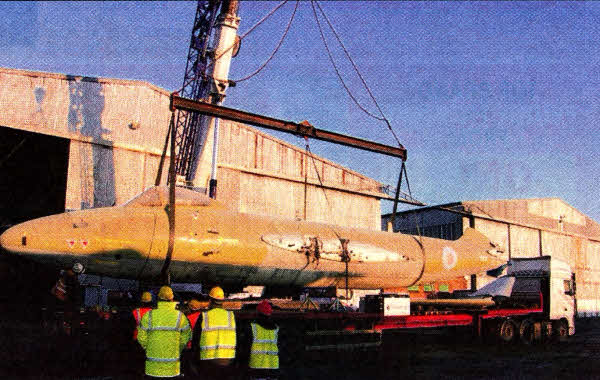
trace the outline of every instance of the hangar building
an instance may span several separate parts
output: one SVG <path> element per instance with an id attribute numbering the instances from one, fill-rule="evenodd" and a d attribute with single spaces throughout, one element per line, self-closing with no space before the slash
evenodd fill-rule
<path id="1" fill-rule="evenodd" d="M 170 119 L 169 92 L 146 82 L 127 80 L 85 77 L 0 68 L 0 151 L 4 152 L 0 164 L 0 222 L 6 225 L 41 216 L 64 211 L 122 204 L 154 183 Z M 389 198 L 377 181 L 323 158 L 309 155 L 306 151 L 246 125 L 221 120 L 219 150 L 217 198 L 243 212 L 267 214 L 378 230 L 380 225 L 380 199 Z M 201 171 L 192 185 L 204 190 L 208 185 L 213 136 L 210 130 L 200 161 Z"/>
<path id="2" fill-rule="evenodd" d="M 540 199 L 523 199 L 472 201 L 465 201 L 397 213 L 393 227 L 394 231 L 454 240 L 460 237 L 465 228 L 472 226 L 483 233 L 502 248 L 506 259 L 549 255 L 568 262 L 575 273 L 577 286 L 576 301 L 578 316 L 600 316 L 600 224 L 588 217 L 559 198 L 542 198 Z M 490 278 L 483 273 L 465 281 L 465 285 L 479 288 L 489 282 Z M 382 217 L 382 225 L 385 230 L 391 215 L 387 214 Z M 427 290 L 433 291 L 446 284 L 431 284 Z"/>

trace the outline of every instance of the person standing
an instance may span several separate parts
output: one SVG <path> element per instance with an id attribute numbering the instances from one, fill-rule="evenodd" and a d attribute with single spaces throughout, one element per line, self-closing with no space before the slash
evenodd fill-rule
<path id="1" fill-rule="evenodd" d="M 174 296 L 171 287 L 164 286 L 159 289 L 157 308 L 146 313 L 142 318 L 138 331 L 138 341 L 146 352 L 145 373 L 147 377 L 152 378 L 179 377 L 180 373 L 180 359 L 181 353 L 190 339 L 191 333 L 189 322 L 186 316 L 180 311 L 175 309 L 176 304 L 173 300 Z"/>
<path id="2" fill-rule="evenodd" d="M 54 298 L 53 306 L 53 311 L 60 310 L 64 312 L 66 321 L 71 322 L 74 315 L 81 305 L 82 301 L 82 290 L 77 276 L 82 273 L 83 269 L 82 264 L 77 263 L 72 266 L 62 271 L 56 283 L 50 291 Z M 57 308 L 56 305 L 60 305 Z"/>
<path id="3" fill-rule="evenodd" d="M 194 351 L 192 349 L 192 340 L 189 341 L 182 355 L 183 357 L 184 372 L 187 377 L 197 378 L 201 375 L 196 364 L 195 359 Z M 202 305 L 198 300 L 194 298 L 188 302 L 188 311 L 187 317 L 190 323 L 191 329 L 193 331 L 195 331 L 195 327 L 201 313 Z"/>
<path id="4" fill-rule="evenodd" d="M 223 289 L 217 286 L 212 288 L 209 294 L 210 299 L 209 310 L 205 312 L 201 313 L 201 321 L 196 323 L 196 331 L 195 336 L 199 335 L 198 344 L 196 351 L 200 360 L 200 364 L 203 376 L 210 378 L 226 378 L 231 375 L 231 370 L 236 351 L 236 328 L 235 317 L 232 311 L 223 309 L 224 294 Z"/>
<path id="5" fill-rule="evenodd" d="M 250 323 L 250 334 L 252 338 L 249 355 L 248 366 L 248 374 L 250 379 L 262 379 L 273 380 L 278 378 L 279 374 L 279 361 L 278 338 L 279 328 L 276 323 L 272 320 L 272 306 L 267 300 L 263 300 L 258 304 L 257 309 L 258 315 L 256 319 Z"/>
<path id="6" fill-rule="evenodd" d="M 137 341 L 137 328 L 140 324 L 143 317 L 148 311 L 152 310 L 152 294 L 147 291 L 142 294 L 140 301 L 140 306 L 132 311 L 133 317 L 136 323 L 136 326 L 133 332 L 133 339 Z"/>
<path id="7" fill-rule="evenodd" d="M 77 263 L 70 267 L 62 270 L 56 283 L 53 287 L 50 292 L 52 296 L 48 305 L 49 318 L 43 321 L 44 328 L 51 326 L 57 328 L 59 333 L 54 342 L 53 341 L 57 356 L 59 361 L 73 367 L 81 365 L 81 363 L 78 359 L 81 349 L 80 344 L 81 340 L 79 336 L 80 330 L 80 308 L 82 300 L 82 291 L 79 283 L 78 276 L 83 270 L 83 266 Z M 60 311 L 62 311 L 62 319 L 60 316 Z"/>
<path id="8" fill-rule="evenodd" d="M 145 370 L 145 354 L 144 350 L 140 345 L 137 339 L 138 333 L 138 328 L 144 315 L 152 309 L 152 294 L 147 291 L 142 293 L 140 300 L 140 306 L 132 310 L 124 322 L 123 327 L 123 332 L 125 335 L 129 335 L 129 340 L 133 335 L 133 341 L 128 341 L 132 344 L 125 344 L 125 351 L 127 355 L 126 361 L 130 363 L 134 363 L 132 370 L 135 374 L 137 378 L 143 377 Z"/>

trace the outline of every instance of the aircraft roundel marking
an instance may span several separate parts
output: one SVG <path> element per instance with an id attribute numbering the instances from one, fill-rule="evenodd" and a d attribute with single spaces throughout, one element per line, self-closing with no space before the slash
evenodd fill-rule
<path id="1" fill-rule="evenodd" d="M 76 242 L 74 239 L 67 239 L 66 241 L 69 247 L 69 248 L 73 248 Z"/>
<path id="2" fill-rule="evenodd" d="M 454 249 L 448 246 L 447 246 L 443 248 L 442 257 L 442 262 L 445 269 L 449 270 L 455 267 L 457 263 L 458 259 L 457 255 Z"/>

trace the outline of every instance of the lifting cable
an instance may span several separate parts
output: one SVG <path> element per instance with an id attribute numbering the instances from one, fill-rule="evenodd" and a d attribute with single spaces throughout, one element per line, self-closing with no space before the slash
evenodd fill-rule
<path id="1" fill-rule="evenodd" d="M 317 0 L 311 0 L 314 17 L 318 26 L 320 35 L 330 60 L 338 78 L 351 99 L 356 105 L 359 108 L 368 115 L 377 120 L 384 121 L 398 145 L 402 146 L 396 134 L 393 129 L 389 120 L 385 115 L 374 95 L 343 42 L 339 34 Z M 374 115 L 363 107 L 352 93 L 343 79 L 333 57 L 326 40 L 316 9 L 315 4 L 328 25 L 362 83 L 381 116 Z M 394 200 L 394 210 L 391 221 L 393 223 L 397 210 L 397 205 L 399 201 L 401 183 L 404 174 L 408 188 L 410 198 L 414 199 L 411 192 L 405 162 L 403 159 L 399 177 L 398 184 Z M 417 229 L 420 237 L 419 229 L 417 225 Z"/>
<path id="2" fill-rule="evenodd" d="M 253 77 L 263 70 L 272 59 L 278 51 L 287 35 L 289 31 L 299 5 L 299 0 L 296 0 L 296 4 L 290 19 L 284 32 L 278 43 L 275 48 L 267 59 L 260 67 L 250 74 L 240 79 L 232 80 L 237 83 L 247 80 Z"/>
<path id="3" fill-rule="evenodd" d="M 157 171 L 157 175 L 155 181 L 155 186 L 159 186 L 161 182 L 162 178 L 162 172 L 167 151 L 169 145 L 168 145 L 171 133 L 174 128 L 174 111 L 172 111 L 172 114 L 167 133 L 166 137 L 165 142 L 159 163 L 159 166 Z"/>
<path id="4" fill-rule="evenodd" d="M 231 45 L 221 52 L 221 54 L 213 59 L 206 67 L 206 71 L 207 70 L 213 67 L 216 61 L 217 61 L 225 54 L 236 47 L 236 45 L 241 44 L 241 41 L 271 16 L 284 5 L 290 0 L 284 0 L 271 10 L 268 14 L 264 16 L 248 30 L 242 35 Z M 202 76 L 206 74 L 203 71 L 202 73 L 198 73 L 193 77 L 191 81 L 194 81 L 198 79 L 198 76 Z M 183 90 L 183 86 L 181 89 L 175 92 L 180 94 Z"/>
<path id="5" fill-rule="evenodd" d="M 407 175 L 405 162 L 403 160 L 400 172 L 394 202 L 393 211 L 389 223 L 391 226 L 392 231 L 388 232 L 394 232 L 394 225 L 395 217 L 397 213 L 397 208 L 403 173 L 405 177 L 407 185 L 408 193 L 409 196 L 412 200 L 412 193 L 410 188 L 410 184 L 408 180 L 408 175 Z M 415 238 L 421 249 L 423 265 L 422 264 L 421 270 L 418 276 L 415 280 L 410 286 L 412 286 L 418 282 L 422 278 L 424 271 L 426 263 L 426 254 L 425 256 L 423 241 L 416 213 L 413 213 L 413 216 L 418 237 L 418 240 Z"/>
<path id="6" fill-rule="evenodd" d="M 159 165 L 155 182 L 156 186 L 160 185 L 166 152 L 169 139 L 170 141 L 170 158 L 168 179 L 169 191 L 169 201 L 166 211 L 168 215 L 169 231 L 169 235 L 168 246 L 161 272 L 161 281 L 167 285 L 170 285 L 170 273 L 169 269 L 172 258 L 172 254 L 174 249 L 175 221 L 175 193 L 176 181 L 175 164 L 176 146 L 174 137 L 176 133 L 174 119 L 176 111 L 172 110 L 171 118 L 163 151 Z M 278 5 L 239 38 L 239 42 L 273 14 L 281 7 L 289 1 L 285 0 Z M 208 68 L 214 65 L 214 63 L 237 44 L 234 43 L 226 49 L 207 66 Z M 180 92 L 184 89 L 182 88 L 175 92 Z M 197 73 L 195 79 L 197 79 Z"/>
<path id="7" fill-rule="evenodd" d="M 399 139 L 393 129 L 389 120 L 385 115 L 374 95 L 350 54 L 330 20 L 325 13 L 319 2 L 315 0 L 311 0 L 313 14 L 319 30 L 319 33 L 330 61 L 338 78 L 348 95 L 358 108 L 371 117 L 377 120 L 385 122 L 397 144 L 402 147 Z M 343 78 L 336 64 L 324 34 L 322 26 L 317 13 L 316 7 L 318 7 L 321 14 L 325 20 L 329 27 L 362 83 L 381 116 L 378 116 L 369 111 L 363 106 L 358 101 L 352 93 Z M 394 201 L 394 211 L 392 217 L 392 222 L 397 210 L 397 204 L 398 204 L 403 175 L 406 179 L 409 195 L 413 199 L 406 169 L 405 160 L 402 160 L 402 164 L 399 176 L 398 184 Z M 348 287 L 348 264 L 350 257 L 348 256 L 347 243 L 340 239 L 343 249 L 343 259 L 346 264 L 346 287 Z M 417 224 L 417 232 L 419 236 L 418 243 L 423 251 L 423 245 L 419 227 Z M 424 263 L 421 273 L 415 282 L 422 277 L 424 267 Z M 424 252 L 422 251 L 424 260 Z"/>
<path id="8" fill-rule="evenodd" d="M 348 299 L 349 269 L 349 263 L 351 260 L 349 253 L 348 246 L 349 240 L 341 237 L 335 229 L 328 225 L 330 230 L 335 234 L 337 238 L 340 242 L 341 248 L 341 259 L 345 266 L 345 274 L 344 272 L 345 281 L 346 299 Z M 313 163 L 313 166 L 319 182 L 321 190 L 322 190 L 329 210 L 333 211 L 332 207 L 326 192 L 325 191 L 325 187 L 317 169 L 315 158 L 313 153 L 311 152 L 309 144 L 309 140 L 307 136 L 304 136 L 306 150 Z"/>
<path id="9" fill-rule="evenodd" d="M 410 189 L 410 185 L 408 179 L 405 162 L 403 161 L 402 163 L 397 186 L 396 188 L 392 215 L 390 219 L 390 222 L 393 226 L 395 218 L 397 212 L 397 208 L 399 201 L 399 195 L 400 195 L 403 176 L 403 173 L 407 184 L 408 191 L 408 195 L 412 200 L 412 193 Z"/>
<path id="10" fill-rule="evenodd" d="M 324 34 L 314 6 L 314 2 L 310 1 L 313 6 L 313 11 L 319 30 L 320 34 L 331 63 L 338 78 L 351 99 L 356 105 L 361 110 L 368 115 L 377 120 L 384 121 L 383 118 L 375 115 L 362 106 L 354 96 L 343 79 L 336 65 L 328 45 L 324 36 Z"/>
<path id="11" fill-rule="evenodd" d="M 313 163 L 313 166 L 319 182 L 321 188 L 327 204 L 329 209 L 333 212 L 333 209 L 326 192 L 325 191 L 325 187 L 322 180 L 316 165 L 316 162 L 314 156 L 310 149 L 308 137 L 305 136 L 306 148 L 307 152 Z M 329 227 L 334 234 L 335 234 L 337 238 L 341 240 L 342 239 L 335 229 Z"/>
<path id="12" fill-rule="evenodd" d="M 176 111 L 172 110 L 168 131 L 160 161 L 155 182 L 156 187 L 160 185 L 164 163 L 166 156 L 167 149 L 170 145 L 170 152 L 169 169 L 167 182 L 169 186 L 169 199 L 166 211 L 168 216 L 169 234 L 168 246 L 161 272 L 161 280 L 165 285 L 170 285 L 170 273 L 169 269 L 172 258 L 173 248 L 174 250 L 175 224 L 175 188 L 176 184 L 175 163 L 175 149 L 176 147 L 174 135 L 175 124 L 174 119 Z M 139 277 L 147 263 L 149 255 L 146 262 L 137 276 Z"/>
<path id="13" fill-rule="evenodd" d="M 385 122 L 393 136 L 399 146 L 402 146 L 397 136 L 393 130 L 389 121 L 383 112 L 372 92 L 367 84 L 358 67 L 352 58 L 333 25 L 318 2 L 314 0 L 311 0 L 314 16 L 318 26 L 321 37 L 327 51 L 328 55 L 338 77 L 342 83 L 348 94 L 354 102 L 363 112 L 376 119 Z M 316 4 L 344 52 L 349 61 L 360 79 L 381 116 L 377 116 L 367 110 L 362 106 L 359 103 L 351 93 L 345 82 L 344 82 L 334 61 L 331 53 L 325 39 L 321 24 L 318 18 L 315 5 Z"/>

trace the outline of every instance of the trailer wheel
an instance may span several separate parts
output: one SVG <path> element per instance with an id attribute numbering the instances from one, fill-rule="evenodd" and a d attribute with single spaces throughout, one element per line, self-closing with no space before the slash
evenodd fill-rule
<path id="1" fill-rule="evenodd" d="M 502 342 L 508 343 L 512 343 L 516 340 L 518 333 L 518 328 L 516 322 L 512 320 L 506 319 L 500 323 L 497 332 L 498 336 Z"/>
<path id="2" fill-rule="evenodd" d="M 554 334 L 555 341 L 560 342 L 566 342 L 568 337 L 569 328 L 568 323 L 566 320 L 558 320 L 560 321 L 555 321 L 553 326 Z"/>
<path id="3" fill-rule="evenodd" d="M 528 345 L 535 343 L 536 337 L 534 323 L 531 319 L 526 319 L 521 322 L 519 330 L 519 334 L 521 342 Z"/>
<path id="4" fill-rule="evenodd" d="M 552 322 L 550 321 L 543 321 L 542 324 L 542 339 L 546 342 L 550 341 L 552 339 L 553 333 L 553 329 Z"/>

